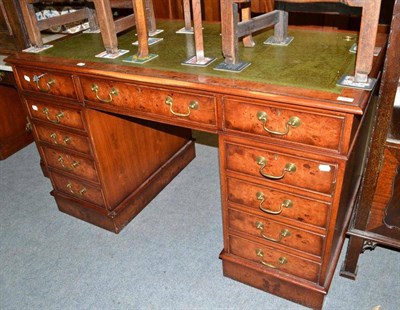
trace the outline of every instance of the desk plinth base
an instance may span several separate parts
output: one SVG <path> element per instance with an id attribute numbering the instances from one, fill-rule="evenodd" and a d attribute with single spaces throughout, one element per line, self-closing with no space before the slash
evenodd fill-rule
<path id="1" fill-rule="evenodd" d="M 253 263 L 248 261 L 242 260 L 234 256 L 227 254 L 224 251 L 219 255 L 223 262 L 223 272 L 224 276 L 251 286 L 302 305 L 315 309 L 322 309 L 324 298 L 327 292 L 324 288 L 305 281 L 300 281 L 293 278 L 286 277 L 275 272 L 269 272 L 263 268 L 257 266 Z"/>
<path id="2" fill-rule="evenodd" d="M 122 202 L 111 212 L 99 208 L 87 202 L 83 202 L 55 190 L 50 193 L 55 197 L 59 210 L 65 213 L 102 228 L 115 233 L 119 233 L 156 195 L 168 184 L 172 181 L 174 177 L 188 165 L 195 156 L 195 148 L 194 143 L 191 139 L 187 144 L 182 147 L 179 151 L 147 179 L 142 183 L 141 187 L 136 190 Z"/>

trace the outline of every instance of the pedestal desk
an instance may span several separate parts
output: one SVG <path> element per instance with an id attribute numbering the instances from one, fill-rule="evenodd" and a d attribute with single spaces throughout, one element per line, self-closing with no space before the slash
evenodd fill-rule
<path id="1" fill-rule="evenodd" d="M 213 70 L 213 64 L 205 68 L 180 65 L 183 61 L 193 54 L 193 36 L 174 33 L 183 24 L 170 22 L 158 22 L 158 27 L 164 29 L 162 42 L 149 48 L 159 57 L 142 65 L 124 63 L 124 56 L 114 59 L 101 59 L 93 56 L 103 51 L 100 34 L 82 34 L 54 44 L 52 48 L 38 54 L 19 53 L 7 60 L 14 68 L 17 82 L 33 125 L 35 140 L 54 187 L 52 193 L 61 211 L 117 233 L 195 156 L 191 129 L 218 134 L 222 197 L 224 248 L 221 254 L 224 275 L 312 308 L 321 308 L 332 278 L 342 246 L 359 183 L 369 122 L 374 111 L 374 92 L 340 87 L 335 85 L 341 74 L 353 72 L 355 55 L 349 52 L 355 34 L 317 30 L 289 29 L 295 39 L 289 47 L 266 46 L 261 43 L 270 33 L 255 35 L 256 46 L 252 49 L 240 49 L 240 58 L 253 64 L 239 74 Z M 204 24 L 205 51 L 221 61 L 219 24 Z M 375 58 L 371 77 L 377 77 L 382 64 L 385 38 L 378 36 L 377 47 L 382 49 Z M 129 32 L 119 36 L 119 47 L 134 52 L 134 34 Z M 196 189 L 190 189 L 190 193 L 196 196 Z"/>

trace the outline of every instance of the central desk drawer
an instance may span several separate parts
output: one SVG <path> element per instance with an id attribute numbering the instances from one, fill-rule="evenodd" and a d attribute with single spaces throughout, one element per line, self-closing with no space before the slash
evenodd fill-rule
<path id="1" fill-rule="evenodd" d="M 202 94 L 187 92 L 181 92 L 169 89 L 165 89 L 119 82 L 110 82 L 102 80 L 96 80 L 83 77 L 80 79 L 85 100 L 95 104 L 102 109 L 109 109 L 113 111 L 121 110 L 144 113 L 150 113 L 153 119 L 162 118 L 174 119 L 184 121 L 190 121 L 190 123 L 196 123 L 210 127 L 216 127 L 216 101 L 215 97 Z"/>
<path id="2" fill-rule="evenodd" d="M 245 174 L 262 180 L 289 185 L 329 195 L 333 194 L 336 176 L 337 164 L 329 163 L 311 159 L 296 156 L 284 153 L 284 152 L 245 146 L 226 142 L 225 146 L 226 162 L 226 167 L 229 171 L 233 171 Z"/>

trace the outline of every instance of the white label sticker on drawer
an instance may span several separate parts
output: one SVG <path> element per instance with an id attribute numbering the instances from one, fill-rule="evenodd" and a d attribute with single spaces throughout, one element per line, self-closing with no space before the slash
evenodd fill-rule
<path id="1" fill-rule="evenodd" d="M 32 109 L 35 111 L 38 111 L 38 107 L 36 105 L 32 105 Z"/>
<path id="2" fill-rule="evenodd" d="M 26 75 L 24 75 L 24 79 L 28 82 L 30 82 L 30 77 Z"/>
<path id="3" fill-rule="evenodd" d="M 338 96 L 337 99 L 339 101 L 347 102 L 352 103 L 354 100 L 354 98 L 345 97 L 341 96 Z"/>
<path id="4" fill-rule="evenodd" d="M 330 165 L 322 164 L 319 165 L 319 170 L 323 172 L 327 172 L 331 171 L 331 169 Z"/>

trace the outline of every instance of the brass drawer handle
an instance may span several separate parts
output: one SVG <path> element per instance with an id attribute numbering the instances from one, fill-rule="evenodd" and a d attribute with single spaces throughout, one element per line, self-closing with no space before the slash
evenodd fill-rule
<path id="1" fill-rule="evenodd" d="M 58 144 L 57 139 L 57 134 L 54 132 L 53 131 L 50 135 L 50 137 L 53 141 L 53 142 L 55 145 Z M 71 144 L 71 142 L 72 142 L 70 137 L 66 136 L 63 140 L 64 144 Z"/>
<path id="2" fill-rule="evenodd" d="M 0 81 L 2 81 L 5 77 L 5 72 L 0 72 Z"/>
<path id="3" fill-rule="evenodd" d="M 268 117 L 267 113 L 263 111 L 257 111 L 257 119 L 263 123 L 263 129 L 269 133 L 276 135 L 281 135 L 281 136 L 285 135 L 289 133 L 290 127 L 295 128 L 299 127 L 301 124 L 301 120 L 296 116 L 291 116 L 286 124 L 286 131 L 282 132 L 271 130 L 266 127 L 266 124 Z"/>
<path id="4" fill-rule="evenodd" d="M 172 114 L 176 116 L 182 117 L 186 117 L 190 116 L 191 112 L 191 110 L 198 110 L 198 106 L 199 106 L 197 101 L 191 101 L 187 107 L 188 111 L 187 113 L 181 113 L 175 112 L 172 110 L 173 104 L 173 98 L 169 96 L 167 96 L 165 100 L 165 104 L 169 106 L 169 109 Z"/>
<path id="5" fill-rule="evenodd" d="M 262 171 L 265 167 L 266 163 L 267 162 L 265 158 L 261 156 L 260 156 L 255 160 L 257 160 L 257 164 L 260 165 L 259 172 L 263 177 L 274 180 L 279 180 L 283 178 L 287 172 L 291 173 L 296 171 L 296 165 L 292 163 L 287 163 L 283 169 L 282 172 L 282 174 L 278 176 L 267 174 Z"/>
<path id="6" fill-rule="evenodd" d="M 57 139 L 57 134 L 54 132 L 53 131 L 50 135 L 50 137 L 53 141 L 53 144 L 58 144 Z"/>
<path id="7" fill-rule="evenodd" d="M 46 118 L 51 122 L 56 124 L 60 123 L 61 117 L 62 119 L 64 117 L 64 113 L 62 111 L 58 112 L 56 116 L 55 115 L 55 119 L 51 119 L 49 113 L 50 115 L 50 113 L 47 107 L 46 106 L 43 110 L 43 114 L 45 114 Z"/>
<path id="8" fill-rule="evenodd" d="M 289 230 L 287 229 L 282 229 L 277 239 L 264 235 L 264 231 L 265 227 L 264 223 L 257 221 L 256 221 L 255 226 L 257 230 L 259 228 L 261 237 L 267 240 L 274 242 L 279 242 L 285 237 L 289 237 L 291 234 Z"/>
<path id="9" fill-rule="evenodd" d="M 265 201 L 266 197 L 265 196 L 262 192 L 257 192 L 256 195 L 257 200 L 261 201 L 260 202 L 259 205 L 259 209 L 264 212 L 269 214 L 276 215 L 280 214 L 283 210 L 283 208 L 289 208 L 293 207 L 293 202 L 289 199 L 285 199 L 280 206 L 280 208 L 276 211 L 275 211 L 265 208 L 262 206 Z"/>
<path id="10" fill-rule="evenodd" d="M 49 92 L 51 88 L 51 86 L 55 84 L 55 80 L 53 79 L 49 79 L 46 84 L 47 87 L 42 89 L 39 83 L 40 79 L 46 75 L 46 73 L 43 74 L 39 75 L 34 75 L 33 80 L 34 81 L 37 88 L 38 89 L 43 92 Z"/>
<path id="11" fill-rule="evenodd" d="M 62 167 L 71 171 L 76 168 L 80 165 L 79 161 L 73 161 L 73 163 L 71 165 L 72 169 L 65 165 L 64 158 L 60 155 L 58 158 L 58 162 L 60 163 Z"/>
<path id="12" fill-rule="evenodd" d="M 32 126 L 31 122 L 27 116 L 26 118 L 27 122 L 25 126 L 25 131 L 28 132 L 32 132 Z"/>
<path id="13" fill-rule="evenodd" d="M 99 95 L 99 87 L 97 84 L 93 84 L 91 89 L 95 94 L 96 98 L 100 101 L 104 103 L 108 103 L 112 102 L 113 98 L 113 96 L 117 96 L 119 92 L 118 91 L 117 89 L 113 87 L 110 91 L 107 99 L 100 98 Z"/>
<path id="14" fill-rule="evenodd" d="M 66 136 L 63 140 L 64 144 L 68 145 L 72 143 L 72 139 L 70 137 Z"/>
<path id="15" fill-rule="evenodd" d="M 275 269 L 278 269 L 279 266 L 274 265 L 266 262 L 264 260 L 264 252 L 260 249 L 256 249 L 256 254 L 259 258 L 260 256 L 260 263 L 264 265 L 265 266 Z M 283 257 L 279 257 L 277 261 L 278 264 L 281 265 L 288 263 L 288 262 L 287 258 L 282 256 Z"/>
<path id="16" fill-rule="evenodd" d="M 72 186 L 71 182 L 68 182 L 68 184 L 66 186 L 68 189 L 72 194 L 76 194 L 72 188 Z M 84 186 L 83 188 L 79 190 L 78 194 L 80 195 L 84 195 L 86 192 L 87 190 Z"/>

